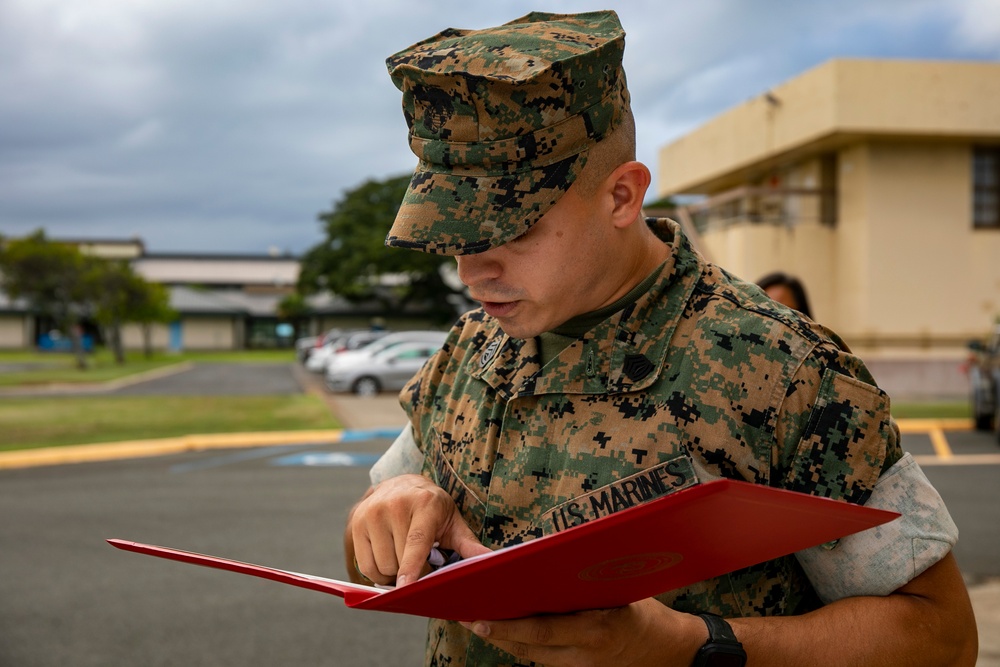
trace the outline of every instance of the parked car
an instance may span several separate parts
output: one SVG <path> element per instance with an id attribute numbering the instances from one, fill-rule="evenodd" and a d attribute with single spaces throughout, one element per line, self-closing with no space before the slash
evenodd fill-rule
<path id="1" fill-rule="evenodd" d="M 352 392 L 360 396 L 373 396 L 383 391 L 399 391 L 441 347 L 442 341 L 402 342 L 390 345 L 372 355 L 358 355 L 347 361 L 339 360 L 328 369 L 326 377 L 326 388 L 332 392 Z"/>
<path id="2" fill-rule="evenodd" d="M 306 336 L 296 339 L 295 343 L 296 357 L 299 362 L 304 364 L 307 360 L 311 353 L 317 346 L 318 341 L 320 340 L 320 336 Z"/>
<path id="3" fill-rule="evenodd" d="M 313 350 L 305 361 L 305 365 L 308 370 L 318 373 L 324 373 L 331 359 L 342 353 L 358 349 L 389 334 L 386 330 L 354 330 L 356 331 L 339 332 L 325 336 L 321 345 Z"/>
<path id="4" fill-rule="evenodd" d="M 994 430 L 1000 444 L 1000 323 L 998 323 L 987 341 L 972 341 L 969 345 L 971 354 L 968 363 L 968 370 L 971 392 L 971 408 L 977 430 Z"/>
<path id="5" fill-rule="evenodd" d="M 297 339 L 295 345 L 299 361 L 304 364 L 306 363 L 313 352 L 318 349 L 340 337 L 351 332 L 338 328 L 333 328 L 325 332 L 315 336 L 308 336 Z"/>
<path id="6" fill-rule="evenodd" d="M 390 333 L 359 348 L 343 352 L 330 359 L 325 371 L 329 373 L 334 366 L 339 365 L 353 363 L 358 359 L 369 359 L 378 353 L 394 345 L 410 342 L 428 342 L 437 343 L 440 347 L 447 338 L 447 332 L 432 330 L 409 330 Z"/>

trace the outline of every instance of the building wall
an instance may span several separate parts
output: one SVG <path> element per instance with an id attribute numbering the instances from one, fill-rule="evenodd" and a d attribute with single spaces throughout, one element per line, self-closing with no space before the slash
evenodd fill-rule
<path id="1" fill-rule="evenodd" d="M 821 222 L 819 196 L 801 196 L 788 198 L 784 205 L 785 222 L 741 222 L 733 224 L 711 222 L 701 238 L 714 262 L 747 281 L 754 282 L 766 274 L 778 270 L 798 276 L 806 286 L 814 316 L 833 328 L 838 321 L 837 302 L 837 256 L 832 250 L 836 240 L 835 228 Z M 819 188 L 819 159 L 811 159 L 784 168 L 780 175 L 780 185 L 792 188 Z"/>
<path id="2" fill-rule="evenodd" d="M 223 350 L 238 349 L 236 332 L 232 319 L 227 317 L 201 317 L 197 318 L 187 318 L 182 321 L 182 341 L 184 350 Z"/>
<path id="3" fill-rule="evenodd" d="M 251 257 L 146 255 L 135 260 L 133 265 L 137 273 L 149 281 L 170 284 L 211 285 L 240 285 L 246 287 L 252 286 L 287 292 L 291 290 L 297 281 L 300 267 L 298 259 L 292 258 Z"/>
<path id="4" fill-rule="evenodd" d="M 865 322 L 874 335 L 884 338 L 944 339 L 959 334 L 964 340 L 989 323 L 986 319 L 980 321 L 966 296 L 982 276 L 956 271 L 966 263 L 972 237 L 971 210 L 971 155 L 967 146 L 947 144 L 880 142 L 868 145 L 870 172 L 867 221 L 873 251 L 869 260 L 872 299 L 865 314 Z"/>
<path id="5" fill-rule="evenodd" d="M 1000 230 L 972 228 L 972 149 L 975 144 L 1000 144 L 1000 63 L 845 59 L 824 64 L 730 110 L 660 150 L 658 196 L 702 193 L 713 196 L 744 186 L 773 186 L 785 189 L 823 187 L 823 156 L 836 155 L 836 226 L 823 225 L 816 216 L 819 199 L 785 194 L 787 220 L 778 224 L 754 222 L 752 214 L 722 223 L 710 218 L 701 238 L 714 260 L 750 281 L 771 270 L 785 270 L 804 279 L 817 319 L 837 331 L 865 358 L 963 358 L 967 340 L 981 337 L 1000 313 Z"/>
<path id="6" fill-rule="evenodd" d="M 0 349 L 23 348 L 31 346 L 28 333 L 28 329 L 29 325 L 25 316 L 17 315 L 0 315 Z"/>
<path id="7" fill-rule="evenodd" d="M 718 191 L 758 177 L 761 170 L 774 167 L 774 161 L 785 162 L 798 151 L 837 150 L 856 141 L 860 137 L 883 136 L 1000 137 L 1000 120 L 995 112 L 1000 106 L 1000 63 L 984 62 L 834 59 L 808 71 L 791 80 L 720 115 L 660 150 L 657 189 L 659 195 Z"/>
<path id="8" fill-rule="evenodd" d="M 856 346 L 860 336 L 873 336 L 868 318 L 875 295 L 872 289 L 873 281 L 870 268 L 875 254 L 869 221 L 870 196 L 873 188 L 870 164 L 870 153 L 866 144 L 855 144 L 838 153 L 838 217 L 834 242 L 830 245 L 833 261 L 831 309 L 833 313 L 831 326 Z"/>
<path id="9" fill-rule="evenodd" d="M 223 316 L 215 317 L 207 317 L 183 318 L 180 323 L 181 331 L 181 351 L 197 350 L 225 350 L 242 349 L 242 321 Z M 172 344 L 170 326 L 156 323 L 151 329 L 153 350 L 169 350 Z M 126 349 L 141 349 L 143 345 L 143 335 L 141 326 L 130 324 L 123 328 L 123 343 Z"/>
<path id="10" fill-rule="evenodd" d="M 137 324 L 131 323 L 126 325 L 122 329 L 122 343 L 126 350 L 140 350 L 145 346 L 143 327 Z M 166 324 L 156 323 L 149 326 L 150 338 L 150 343 L 153 350 L 160 351 L 164 351 L 169 349 L 169 331 Z"/>
<path id="11" fill-rule="evenodd" d="M 715 261 L 751 282 L 771 270 L 782 270 L 799 276 L 806 285 L 816 318 L 840 333 L 851 344 L 872 353 L 908 353 L 931 350 L 952 355 L 962 354 L 966 341 L 979 337 L 1000 312 L 1000 230 L 973 229 L 971 219 L 971 145 L 964 142 L 882 140 L 853 144 L 838 152 L 838 220 L 835 227 L 822 224 L 813 210 L 818 198 L 793 197 L 788 224 L 740 223 L 708 228 L 702 237 Z M 782 185 L 807 187 L 816 172 L 815 159 L 784 168 Z"/>
<path id="12" fill-rule="evenodd" d="M 972 222 L 971 144 L 960 141 L 872 141 L 845 151 L 842 167 L 842 202 L 845 210 L 837 240 L 839 276 L 848 289 L 839 304 L 845 337 L 874 352 L 934 351 L 960 355 L 967 340 L 980 337 L 1000 311 L 1000 230 L 973 229 Z"/>

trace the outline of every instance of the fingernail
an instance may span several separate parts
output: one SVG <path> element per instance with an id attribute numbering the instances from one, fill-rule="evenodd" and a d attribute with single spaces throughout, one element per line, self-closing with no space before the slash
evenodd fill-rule
<path id="1" fill-rule="evenodd" d="M 481 637 L 486 637 L 490 635 L 490 627 L 487 623 L 478 622 L 473 625 L 472 630 L 475 634 Z"/>
<path id="2" fill-rule="evenodd" d="M 409 583 L 410 578 L 406 575 L 399 575 L 396 580 L 396 587 L 400 587 L 404 586 Z"/>

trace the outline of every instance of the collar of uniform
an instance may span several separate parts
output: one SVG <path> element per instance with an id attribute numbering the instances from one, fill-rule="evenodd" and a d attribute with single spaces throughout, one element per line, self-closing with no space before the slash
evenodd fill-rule
<path id="1" fill-rule="evenodd" d="M 495 320 L 490 322 L 479 362 L 471 373 L 510 398 L 517 395 L 552 393 L 618 393 L 641 390 L 654 382 L 660 375 L 670 340 L 701 273 L 701 263 L 677 224 L 668 219 L 646 221 L 671 248 L 671 254 L 661 267 L 659 276 L 651 288 L 634 303 L 611 316 L 565 349 L 541 368 L 537 341 L 515 339 L 504 334 Z"/>

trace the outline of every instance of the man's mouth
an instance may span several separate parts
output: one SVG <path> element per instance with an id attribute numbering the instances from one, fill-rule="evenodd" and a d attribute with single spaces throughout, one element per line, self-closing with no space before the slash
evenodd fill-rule
<path id="1" fill-rule="evenodd" d="M 497 302 L 487 301 L 483 300 L 481 304 L 485 312 L 492 317 L 501 318 L 510 314 L 515 308 L 518 302 L 519 301 Z"/>

